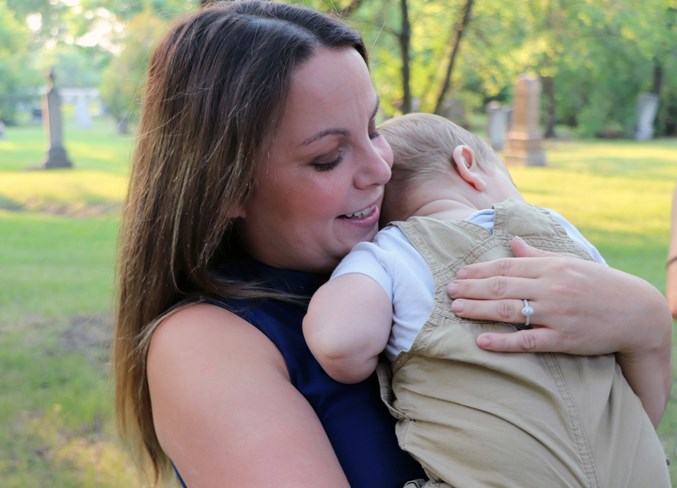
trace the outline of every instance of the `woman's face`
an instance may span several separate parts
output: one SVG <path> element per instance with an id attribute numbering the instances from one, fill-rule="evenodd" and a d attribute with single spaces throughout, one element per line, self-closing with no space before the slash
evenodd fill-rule
<path id="1" fill-rule="evenodd" d="M 366 64 L 353 48 L 335 49 L 322 48 L 294 71 L 282 120 L 256 175 L 256 184 L 249 198 L 241 210 L 244 244 L 253 257 L 271 266 L 313 272 L 328 272 L 359 242 L 372 239 L 377 231 L 384 186 L 391 176 L 392 152 L 385 139 L 377 133 L 375 123 L 378 101 Z"/>

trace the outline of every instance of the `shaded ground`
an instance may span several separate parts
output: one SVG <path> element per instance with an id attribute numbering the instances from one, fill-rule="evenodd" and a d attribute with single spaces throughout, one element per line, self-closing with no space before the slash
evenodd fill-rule
<path id="1" fill-rule="evenodd" d="M 111 314 L 97 314 L 93 315 L 73 316 L 68 318 L 67 325 L 61 333 L 59 343 L 65 351 L 74 352 L 82 355 L 95 366 L 105 370 L 109 370 L 113 328 L 113 318 Z"/>

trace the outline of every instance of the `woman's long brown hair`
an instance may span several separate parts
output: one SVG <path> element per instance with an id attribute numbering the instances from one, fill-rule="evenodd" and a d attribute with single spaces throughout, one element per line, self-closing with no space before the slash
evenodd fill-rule
<path id="1" fill-rule="evenodd" d="M 121 226 L 117 274 L 116 328 L 113 354 L 117 417 L 121 433 L 150 481 L 156 485 L 170 473 L 171 463 L 161 448 L 154 429 L 146 371 L 146 359 L 151 335 L 158 322 L 169 312 L 194 297 L 228 298 L 254 292 L 213 272 L 214 255 L 226 260 L 236 248 L 232 212 L 245 201 L 254 182 L 256 163 L 280 121 L 292 71 L 321 47 L 354 48 L 367 60 L 366 51 L 359 34 L 333 18 L 296 6 L 264 1 L 220 2 L 194 13 L 175 24 L 157 47 L 150 63 L 129 188 Z"/>

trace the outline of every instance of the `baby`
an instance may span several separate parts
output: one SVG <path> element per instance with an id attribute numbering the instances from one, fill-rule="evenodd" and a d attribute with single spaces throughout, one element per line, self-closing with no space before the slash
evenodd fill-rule
<path id="1" fill-rule="evenodd" d="M 556 212 L 525 203 L 505 166 L 484 141 L 446 119 L 432 114 L 410 114 L 386 121 L 379 129 L 394 149 L 393 179 L 387 185 L 382 212 L 383 222 L 391 222 L 369 243 L 359 243 L 312 298 L 303 326 L 308 346 L 329 375 L 341 382 L 359 382 L 375 372 L 382 352 L 391 362 L 378 370 L 383 396 L 397 422 L 399 444 L 420 462 L 432 481 L 457 487 L 497 486 L 544 487 L 667 487 L 671 486 L 663 448 L 640 400 L 628 385 L 613 355 L 591 357 L 546 353 L 501 354 L 482 350 L 475 344 L 478 334 L 488 331 L 511 331 L 530 326 L 539 311 L 525 298 L 522 325 L 462 319 L 453 315 L 446 288 L 462 265 L 512 256 L 511 241 L 515 236 L 540 249 L 605 263 L 599 253 L 576 228 Z"/>

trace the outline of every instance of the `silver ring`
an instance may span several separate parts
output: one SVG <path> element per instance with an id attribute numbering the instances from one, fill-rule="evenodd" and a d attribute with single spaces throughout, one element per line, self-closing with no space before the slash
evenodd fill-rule
<path id="1" fill-rule="evenodd" d="M 522 314 L 525 318 L 525 322 L 524 326 L 529 328 L 530 322 L 531 315 L 532 317 L 534 313 L 534 309 L 533 307 L 529 305 L 529 303 L 527 299 L 522 299 L 524 305 L 521 311 Z"/>

